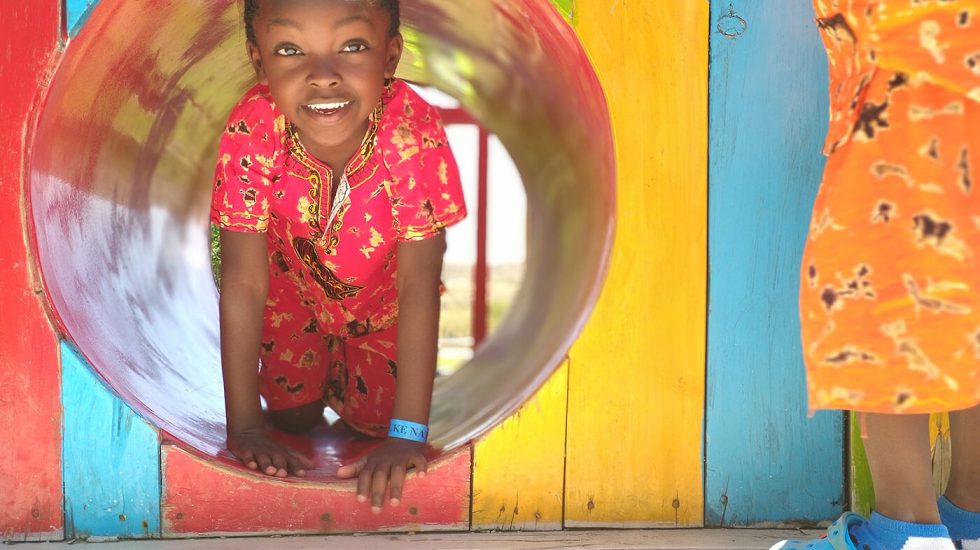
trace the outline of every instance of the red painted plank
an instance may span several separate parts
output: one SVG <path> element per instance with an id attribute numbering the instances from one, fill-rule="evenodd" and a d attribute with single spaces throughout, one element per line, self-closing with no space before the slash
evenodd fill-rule
<path id="1" fill-rule="evenodd" d="M 411 477 L 405 487 L 401 505 L 396 508 L 386 507 L 381 515 L 371 513 L 370 503 L 359 503 L 355 500 L 353 483 L 318 483 L 274 480 L 197 457 L 173 445 L 165 444 L 163 448 L 164 487 L 162 508 L 164 537 L 228 534 L 284 533 L 295 534 L 391 531 L 464 530 L 469 527 L 471 450 L 468 446 L 436 462 L 423 479 Z"/>
<path id="2" fill-rule="evenodd" d="M 490 133 L 485 129 L 480 127 L 478 150 L 478 182 L 476 259 L 474 288 L 472 329 L 474 340 L 474 347 L 478 346 L 487 336 L 488 312 L 487 306 L 489 273 L 487 255 L 488 197 L 489 141 Z"/>
<path id="3" fill-rule="evenodd" d="M 32 0 L 3 3 L 3 31 L 0 35 L 0 72 L 3 76 L 0 100 L 0 217 L 4 222 L 0 227 L 0 346 L 0 437 L 4 442 L 0 447 L 0 540 L 61 538 L 63 523 L 61 484 L 59 374 L 56 340 L 40 301 L 39 283 L 31 277 L 32 261 L 28 253 L 23 218 L 23 169 L 26 152 L 24 144 L 26 128 L 39 96 L 38 91 L 55 56 L 60 32 L 60 2 L 56 0 Z"/>

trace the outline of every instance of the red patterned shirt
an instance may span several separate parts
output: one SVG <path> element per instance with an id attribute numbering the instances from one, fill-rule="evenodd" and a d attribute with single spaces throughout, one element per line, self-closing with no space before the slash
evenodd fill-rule
<path id="1" fill-rule="evenodd" d="M 386 90 L 373 116 L 360 150 L 348 164 L 337 189 L 331 194 L 332 169 L 305 151 L 294 128 L 275 105 L 266 86 L 258 85 L 249 90 L 231 113 L 221 141 L 213 191 L 211 220 L 224 230 L 267 233 L 270 257 L 270 289 L 266 317 L 312 315 L 318 331 L 347 336 L 357 336 L 394 326 L 397 316 L 397 242 L 426 239 L 463 219 L 466 213 L 458 170 L 437 112 L 402 81 L 396 80 Z"/>

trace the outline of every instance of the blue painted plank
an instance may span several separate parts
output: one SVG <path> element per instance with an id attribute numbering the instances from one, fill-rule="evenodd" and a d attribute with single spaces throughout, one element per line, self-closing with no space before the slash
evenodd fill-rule
<path id="1" fill-rule="evenodd" d="M 63 419 L 63 471 L 65 502 L 65 532 L 68 539 L 96 537 L 115 538 L 160 537 L 160 502 L 161 494 L 159 440 L 157 432 L 108 389 L 98 376 L 72 346 L 63 342 L 61 346 Z"/>
<path id="2" fill-rule="evenodd" d="M 65 0 L 66 22 L 69 36 L 75 37 L 86 22 L 91 12 L 100 0 Z"/>
<path id="3" fill-rule="evenodd" d="M 799 267 L 812 205 L 825 161 L 820 151 L 827 125 L 827 65 L 809 1 L 765 0 L 711 2 L 712 22 L 710 71 L 709 252 L 710 269 L 706 433 L 705 522 L 709 526 L 798 525 L 830 520 L 840 514 L 844 503 L 843 420 L 839 412 L 823 412 L 808 420 L 798 314 Z"/>

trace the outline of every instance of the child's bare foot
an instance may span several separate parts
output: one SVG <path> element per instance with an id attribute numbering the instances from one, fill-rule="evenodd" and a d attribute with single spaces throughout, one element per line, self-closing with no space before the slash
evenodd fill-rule
<path id="1" fill-rule="evenodd" d="M 336 475 L 344 480 L 358 476 L 357 491 L 357 501 L 366 502 L 370 496 L 373 513 L 381 513 L 386 489 L 389 493 L 389 504 L 395 506 L 399 505 L 407 472 L 412 466 L 416 469 L 419 477 L 424 477 L 427 467 L 427 460 L 424 454 L 426 444 L 403 439 L 391 438 L 384 441 L 366 457 L 354 464 L 342 466 Z"/>
<path id="2" fill-rule="evenodd" d="M 287 477 L 291 475 L 303 478 L 306 474 L 306 470 L 313 467 L 312 461 L 298 452 L 279 442 L 272 439 L 264 429 L 244 431 L 229 435 L 227 441 L 228 449 L 247 467 L 275 477 Z"/>

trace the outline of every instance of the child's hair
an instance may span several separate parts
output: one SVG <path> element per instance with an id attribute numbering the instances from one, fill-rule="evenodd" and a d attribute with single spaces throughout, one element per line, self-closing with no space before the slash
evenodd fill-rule
<path id="1" fill-rule="evenodd" d="M 364 0 L 369 4 L 379 7 L 388 13 L 390 21 L 389 31 L 389 37 L 394 37 L 400 31 L 400 7 L 399 0 Z M 244 0 L 244 4 L 243 15 L 247 39 L 254 44 L 256 40 L 253 26 L 253 22 L 259 10 L 259 0 Z"/>

